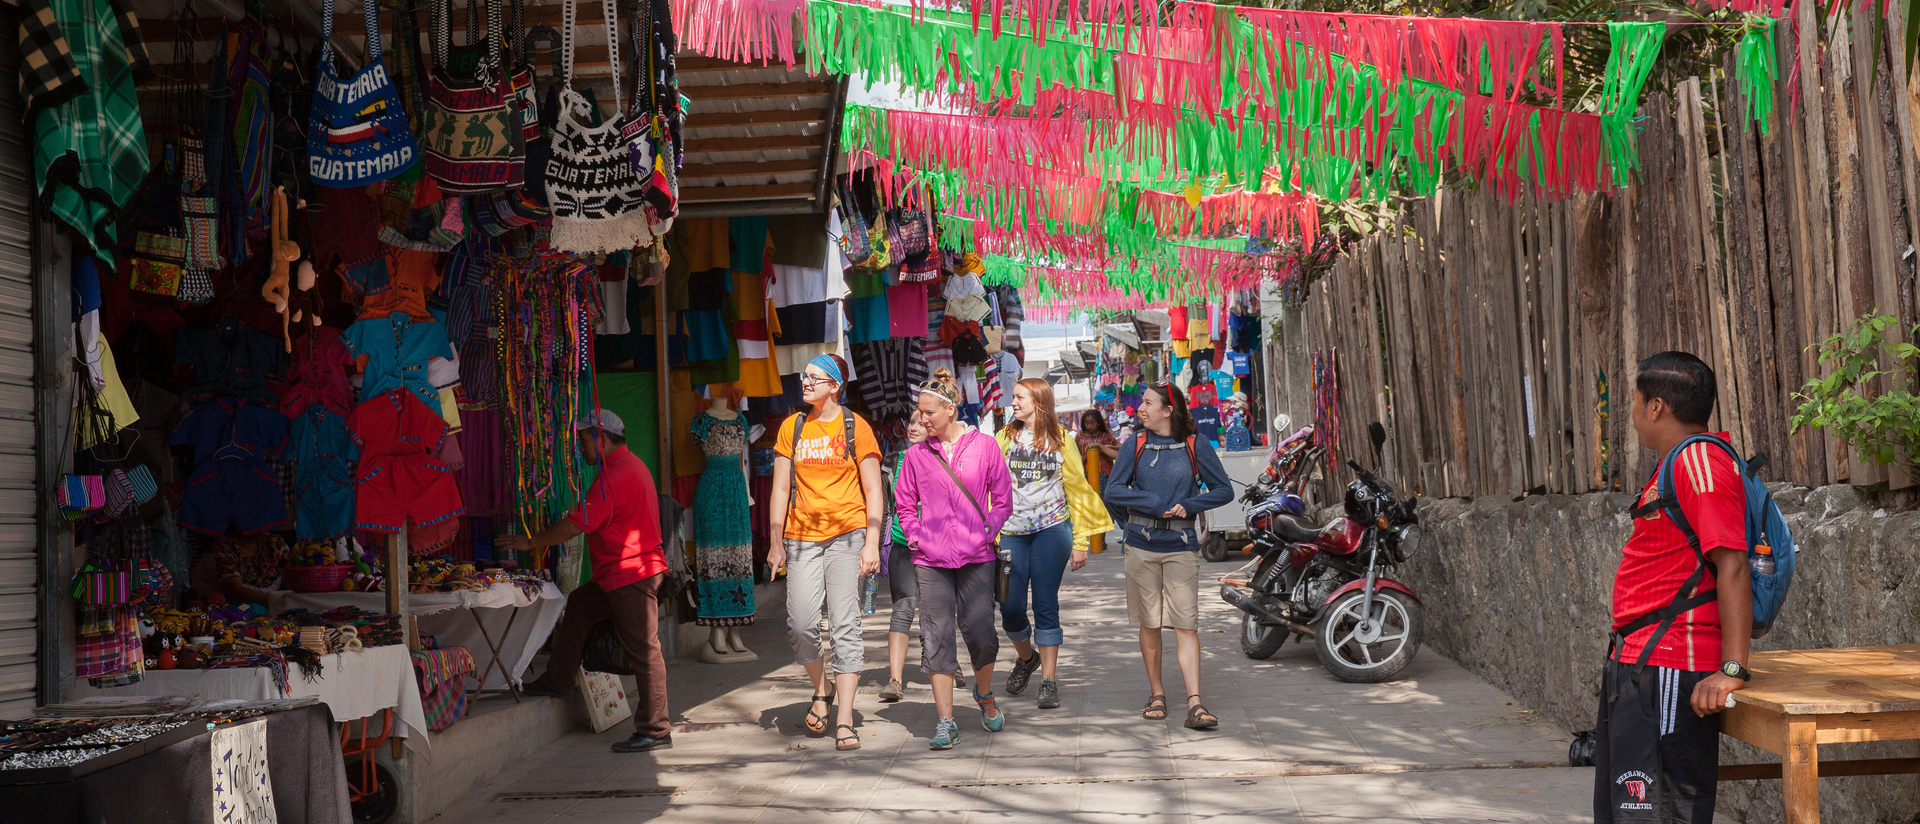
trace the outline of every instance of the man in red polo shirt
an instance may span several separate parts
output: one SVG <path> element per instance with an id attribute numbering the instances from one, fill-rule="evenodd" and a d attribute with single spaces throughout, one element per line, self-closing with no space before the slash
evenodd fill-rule
<path id="1" fill-rule="evenodd" d="M 1637 515 L 1615 578 L 1610 653 L 1604 671 L 1595 739 L 1595 822 L 1712 824 L 1717 780 L 1719 717 L 1730 693 L 1744 686 L 1751 631 L 1751 594 L 1746 546 L 1744 486 L 1728 450 L 1709 443 L 1695 443 L 1674 457 L 1672 479 L 1677 506 L 1699 541 L 1696 547 L 1657 502 L 1660 497 L 1657 472 L 1636 499 Z M 1705 362 L 1686 352 L 1661 352 L 1639 363 L 1631 419 L 1642 444 L 1664 458 L 1689 437 L 1704 433 L 1717 398 L 1716 378 Z M 1728 433 L 1711 433 L 1725 442 Z"/>
<path id="2" fill-rule="evenodd" d="M 504 536 L 496 539 L 496 546 L 522 551 L 561 543 L 586 533 L 593 580 L 570 593 L 565 613 L 551 640 L 552 653 L 545 674 L 525 687 L 526 694 L 562 697 L 572 694 L 589 629 L 610 618 L 637 678 L 639 705 L 634 712 L 635 734 L 626 741 L 611 745 L 615 752 L 638 752 L 671 747 L 664 660 L 658 639 L 659 591 L 667 567 L 662 549 L 657 491 L 650 469 L 625 446 L 624 424 L 616 414 L 601 408 L 579 425 L 580 446 L 587 460 L 600 462 L 600 472 L 579 505 L 561 521 L 530 537 Z"/>

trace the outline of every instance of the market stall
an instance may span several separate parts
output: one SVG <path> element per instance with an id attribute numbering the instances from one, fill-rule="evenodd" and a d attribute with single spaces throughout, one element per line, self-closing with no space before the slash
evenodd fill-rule
<path id="1" fill-rule="evenodd" d="M 408 606 L 422 634 L 434 636 L 441 645 L 463 647 L 472 655 L 476 677 L 484 676 L 484 683 L 477 683 L 477 689 L 499 690 L 518 685 L 520 678 L 557 623 L 565 603 L 563 594 L 553 582 L 541 581 L 536 588 L 497 582 L 485 589 L 411 595 Z M 291 609 L 323 611 L 344 606 L 373 610 L 384 605 L 384 593 L 370 592 L 301 593 L 278 591 L 269 594 L 269 611 L 277 615 Z"/>
<path id="2" fill-rule="evenodd" d="M 0 727 L 0 806 L 10 819 L 41 824 L 83 824 L 163 820 L 200 823 L 271 820 L 286 824 L 342 824 L 352 819 L 334 718 L 325 706 L 313 705 L 276 711 L 229 702 L 225 710 L 204 705 L 176 712 L 122 716 L 44 719 Z M 238 819 L 230 810 L 245 810 Z"/>

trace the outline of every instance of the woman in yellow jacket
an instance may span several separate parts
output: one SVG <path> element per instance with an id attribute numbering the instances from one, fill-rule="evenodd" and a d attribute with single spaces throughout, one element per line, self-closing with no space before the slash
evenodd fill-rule
<path id="1" fill-rule="evenodd" d="M 1041 671 L 1038 708 L 1046 709 L 1059 707 L 1056 666 L 1063 635 L 1059 619 L 1059 588 L 1067 568 L 1078 570 L 1087 563 L 1089 538 L 1115 528 L 1095 489 L 1089 483 L 1072 435 L 1057 421 L 1051 385 L 1042 379 L 1023 379 L 1016 386 L 1013 399 L 1014 420 L 999 432 L 998 440 L 1012 476 L 1012 512 L 1001 533 L 1001 546 L 1010 555 L 1012 567 L 1010 595 L 1001 606 L 1003 626 L 1019 654 L 1005 687 L 1010 695 L 1022 694 L 1036 668 Z M 1032 620 L 1028 614 L 1028 595 L 1032 600 Z"/>

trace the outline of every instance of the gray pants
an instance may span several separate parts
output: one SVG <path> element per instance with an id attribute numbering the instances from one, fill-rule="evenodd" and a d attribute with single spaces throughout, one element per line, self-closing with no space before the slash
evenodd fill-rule
<path id="1" fill-rule="evenodd" d="M 865 666 L 862 627 L 860 556 L 866 544 L 864 527 L 824 541 L 802 541 L 786 538 L 787 600 L 791 641 L 797 661 L 804 666 L 823 657 L 820 626 L 823 611 L 828 620 L 832 644 L 831 672 L 838 674 L 858 674 Z"/>
<path id="2" fill-rule="evenodd" d="M 888 555 L 888 574 L 891 599 L 890 620 L 890 632 L 904 634 L 911 632 L 916 614 L 917 594 L 916 566 L 912 560 L 912 554 L 906 545 L 896 544 L 891 546 Z"/>
<path id="3" fill-rule="evenodd" d="M 923 653 L 922 670 L 926 673 L 958 673 L 959 669 L 954 635 L 957 628 L 964 639 L 973 669 L 977 670 L 994 663 L 998 653 L 998 630 L 994 621 L 995 607 L 993 597 L 994 563 L 982 562 L 955 568 L 916 566 L 920 602 L 918 612 Z"/>

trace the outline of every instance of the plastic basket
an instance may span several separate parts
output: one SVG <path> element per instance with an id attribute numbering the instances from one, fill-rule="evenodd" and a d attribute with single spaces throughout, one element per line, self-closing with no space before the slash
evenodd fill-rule
<path id="1" fill-rule="evenodd" d="M 295 592 L 312 593 L 337 591 L 353 570 L 353 566 L 349 564 L 300 567 L 287 567 L 282 570 L 282 580 L 287 589 Z"/>

